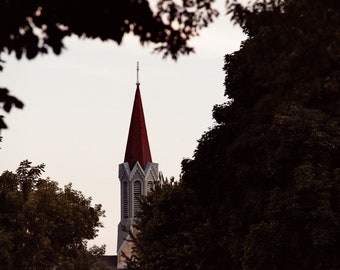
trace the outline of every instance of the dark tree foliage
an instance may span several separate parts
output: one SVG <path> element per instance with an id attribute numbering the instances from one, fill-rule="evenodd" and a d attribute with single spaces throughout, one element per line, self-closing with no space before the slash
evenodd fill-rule
<path id="1" fill-rule="evenodd" d="M 105 247 L 97 247 L 87 248 L 86 240 L 92 239 L 97 235 L 98 227 L 102 226 L 99 219 L 104 213 L 100 205 L 91 206 L 91 198 L 85 198 L 81 192 L 74 190 L 70 184 L 61 189 L 56 183 L 48 179 L 41 179 L 40 176 L 44 169 L 44 164 L 32 167 L 31 162 L 24 160 L 20 165 L 15 174 L 6 170 L 0 177 L 0 265 L 2 270 L 21 269 L 29 270 L 50 269 L 55 266 L 59 269 L 71 270 L 106 269 L 100 263 L 98 259 L 105 251 Z"/>
<path id="2" fill-rule="evenodd" d="M 166 0 L 157 0 L 152 10 L 148 0 L 99 0 L 95 1 L 59 0 L 46 1 L 30 0 L 0 0 L 0 71 L 2 68 L 1 53 L 14 53 L 19 60 L 23 55 L 32 60 L 39 54 L 46 54 L 51 50 L 56 54 L 60 54 L 63 48 L 63 41 L 66 36 L 75 35 L 81 38 L 88 38 L 114 41 L 120 44 L 125 34 L 131 33 L 139 38 L 141 44 L 150 43 L 155 44 L 155 51 L 162 53 L 165 57 L 170 56 L 175 60 L 181 54 L 189 54 L 195 50 L 187 43 L 192 37 L 197 36 L 200 29 L 207 26 L 218 15 L 217 10 L 212 7 L 213 0 L 184 0 L 180 1 Z M 4 103 L 3 108 L 7 113 L 13 105 L 19 108 L 23 108 L 23 103 L 9 95 L 6 88 L 0 88 L 0 103 Z M 0 129 L 7 128 L 4 122 L 0 117 Z"/>
<path id="3" fill-rule="evenodd" d="M 190 229 L 185 231 L 191 253 L 173 252 L 173 260 L 185 265 L 189 263 L 195 269 L 207 269 L 260 270 L 266 269 L 285 270 L 330 270 L 340 269 L 340 116 L 339 84 L 340 74 L 340 2 L 336 0 L 291 0 L 284 1 L 273 0 L 258 2 L 248 8 L 231 1 L 229 6 L 234 22 L 241 25 L 248 37 L 242 44 L 240 50 L 225 56 L 225 95 L 233 101 L 214 106 L 213 115 L 217 124 L 201 137 L 193 158 L 182 162 L 182 176 L 180 188 L 186 190 L 179 207 L 176 200 L 167 200 L 167 191 L 158 190 L 161 200 L 142 205 L 142 209 L 158 209 L 159 203 L 167 202 L 163 212 L 149 216 L 148 224 L 162 225 L 163 216 L 170 218 L 173 214 L 169 208 L 174 206 L 180 208 L 179 213 L 199 211 L 199 215 L 187 215 L 183 219 L 185 223 L 190 218 Z M 151 246 L 165 237 L 178 238 L 184 231 L 155 232 L 149 243 L 142 243 Z M 151 236 L 151 232 L 143 229 L 145 220 L 141 219 L 139 235 L 146 239 Z M 202 228 L 207 223 L 210 229 L 201 230 L 198 238 L 196 228 Z M 137 245 L 136 254 L 145 248 Z M 166 259 L 159 269 L 166 269 Z M 147 255 L 152 256 L 153 252 L 150 248 Z M 185 200 L 187 191 L 191 196 Z M 178 228 L 184 225 L 179 221 Z"/>
<path id="4" fill-rule="evenodd" d="M 141 198 L 141 205 L 142 211 L 138 213 L 135 226 L 137 233 L 136 235 L 130 234 L 134 245 L 132 258 L 126 256 L 127 262 L 127 269 L 132 270 L 144 270 L 201 269 L 207 268 L 213 270 L 221 269 L 215 266 L 217 260 L 224 265 L 230 261 L 229 257 L 224 257 L 224 248 L 216 243 L 216 229 L 203 208 L 197 201 L 197 197 L 192 190 L 187 188 L 180 182 L 174 182 L 161 185 L 156 185 L 155 189 L 145 197 Z"/>
<path id="5" fill-rule="evenodd" d="M 149 196 L 141 198 L 141 203 L 143 206 L 143 211 L 139 213 L 135 226 L 136 230 L 142 232 L 137 234 L 137 237 L 133 236 L 133 241 L 135 246 L 134 251 L 134 255 L 129 261 L 128 269 L 148 269 L 152 270 L 165 269 L 193 269 L 193 265 L 185 259 L 191 253 L 190 236 L 191 220 L 195 212 L 189 212 L 187 207 L 182 206 L 187 205 L 190 200 L 190 194 L 183 189 L 181 185 L 167 183 L 163 186 L 157 185 L 154 191 Z M 161 235 L 164 237 L 159 237 Z"/>

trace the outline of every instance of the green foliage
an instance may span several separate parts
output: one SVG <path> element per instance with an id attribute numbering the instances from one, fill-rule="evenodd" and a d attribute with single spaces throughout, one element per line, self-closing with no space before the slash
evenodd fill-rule
<path id="1" fill-rule="evenodd" d="M 39 54 L 45 54 L 52 51 L 59 56 L 64 47 L 63 42 L 64 38 L 73 35 L 82 38 L 98 39 L 112 41 L 120 44 L 125 34 L 132 34 L 138 37 L 142 45 L 149 43 L 155 44 L 155 52 L 162 53 L 164 57 L 170 56 L 176 60 L 180 54 L 190 54 L 195 50 L 187 44 L 189 40 L 198 35 L 199 31 L 213 21 L 218 14 L 217 10 L 212 7 L 213 0 L 174 1 L 170 0 L 157 0 L 152 9 L 148 0 L 131 1 L 119 0 L 76 1 L 72 0 L 39 1 L 27 0 L 23 1 L 9 0 L 0 0 L 0 72 L 2 67 L 1 53 L 14 53 L 19 60 L 25 55 L 28 59 L 33 59 Z M 8 113 L 12 105 L 22 109 L 24 103 L 9 95 L 6 88 L 0 88 L 0 103 L 4 103 L 3 108 Z M 0 129 L 6 128 L 6 124 L 0 116 Z"/>
<path id="2" fill-rule="evenodd" d="M 180 247 L 174 253 L 172 265 L 190 265 L 191 269 L 209 269 L 258 270 L 263 269 L 288 270 L 327 270 L 340 269 L 340 259 L 338 255 L 340 248 L 340 124 L 339 74 L 340 14 L 339 1 L 330 0 L 322 1 L 273 1 L 258 1 L 250 7 L 244 7 L 234 2 L 230 4 L 230 11 L 235 22 L 241 25 L 249 37 L 242 45 L 240 50 L 225 57 L 225 94 L 230 102 L 214 106 L 213 115 L 218 124 L 201 137 L 193 158 L 182 162 L 182 180 L 176 189 L 183 191 L 180 204 L 176 198 L 166 200 L 169 191 L 160 189 L 155 196 L 161 198 L 141 207 L 148 213 L 148 209 L 159 209 L 161 203 L 167 203 L 161 212 L 139 219 L 138 224 L 142 238 L 151 236 L 148 224 L 165 227 L 173 219 L 172 206 L 180 213 L 185 213 L 176 225 L 178 231 L 155 230 L 149 243 L 160 243 L 156 250 L 170 250 L 174 243 L 162 239 L 183 239 L 190 253 L 185 253 Z M 152 257 L 156 263 L 147 266 L 152 269 L 166 253 L 162 252 L 153 257 L 154 251 L 149 247 L 148 253 L 140 253 L 146 247 L 136 244 L 136 262 L 144 262 L 146 256 Z M 189 226 L 182 229 L 188 221 Z"/>
<path id="3" fill-rule="evenodd" d="M 105 247 L 95 247 L 87 249 L 86 240 L 95 238 L 98 228 L 102 226 L 98 219 L 105 214 L 100 205 L 91 206 L 91 198 L 85 198 L 81 192 L 74 190 L 70 184 L 61 189 L 56 182 L 46 179 L 39 178 L 44 169 L 44 164 L 32 167 L 31 162 L 24 160 L 20 165 L 15 174 L 6 170 L 0 177 L 0 202 L 1 206 L 0 217 L 0 261 L 1 269 L 45 269 L 56 266 L 62 269 L 88 269 L 98 263 L 98 257 L 104 254 Z"/>

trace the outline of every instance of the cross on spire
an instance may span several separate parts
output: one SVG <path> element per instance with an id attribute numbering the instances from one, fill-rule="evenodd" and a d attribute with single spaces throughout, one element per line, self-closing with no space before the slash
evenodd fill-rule
<path id="1" fill-rule="evenodd" d="M 139 62 L 137 62 L 137 83 L 136 84 L 137 86 L 140 85 L 139 80 Z"/>

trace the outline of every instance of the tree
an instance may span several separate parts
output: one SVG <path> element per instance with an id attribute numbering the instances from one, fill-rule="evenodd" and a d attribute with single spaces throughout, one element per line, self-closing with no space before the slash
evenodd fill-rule
<path id="1" fill-rule="evenodd" d="M 191 199 L 182 201 L 182 206 L 187 209 L 193 208 L 201 212 L 200 218 L 195 218 L 190 235 L 189 250 L 194 250 L 203 245 L 202 252 L 187 254 L 177 262 L 190 261 L 195 269 L 239 269 L 256 270 L 260 269 L 295 270 L 340 269 L 340 260 L 337 254 L 340 247 L 340 178 L 339 75 L 340 13 L 339 2 L 334 0 L 318 1 L 287 1 L 272 0 L 268 1 L 257 1 L 254 5 L 247 7 L 230 1 L 229 10 L 235 23 L 240 24 L 249 38 L 242 43 L 240 50 L 225 56 L 225 94 L 229 100 L 225 103 L 214 107 L 213 114 L 216 124 L 201 137 L 193 158 L 182 162 L 182 174 L 181 185 L 192 194 Z M 171 211 L 165 209 L 147 223 L 158 222 L 158 216 L 171 216 Z M 195 228 L 199 228 L 208 223 L 211 229 L 201 230 L 201 240 L 196 237 Z M 159 206 L 155 203 L 144 207 L 153 209 Z M 167 206 L 176 205 L 176 200 L 169 200 Z M 164 235 L 156 233 L 153 237 L 160 240 Z M 148 232 L 140 225 L 141 235 Z M 205 255 L 205 262 L 200 259 Z M 215 249 L 218 253 L 210 252 Z"/>
<path id="2" fill-rule="evenodd" d="M 140 200 L 142 211 L 138 213 L 135 226 L 136 235 L 131 234 L 132 240 L 134 244 L 133 253 L 134 255 L 130 258 L 127 257 L 127 269 L 146 269 L 150 270 L 167 269 L 193 269 L 193 265 L 186 259 L 192 251 L 190 249 L 190 232 L 192 223 L 191 221 L 196 214 L 190 211 L 185 207 L 190 199 L 190 194 L 182 186 L 177 184 L 166 183 L 163 185 L 156 185 L 155 190 L 145 197 Z"/>
<path id="3" fill-rule="evenodd" d="M 41 1 L 27 0 L 23 1 L 9 0 L 0 0 L 0 70 L 2 69 L 1 52 L 14 53 L 19 60 L 24 55 L 29 59 L 33 59 L 39 54 L 46 54 L 52 50 L 56 54 L 60 54 L 63 48 L 63 39 L 68 36 L 75 35 L 81 38 L 98 38 L 104 41 L 109 40 L 114 41 L 120 44 L 125 34 L 132 33 L 138 37 L 142 45 L 150 42 L 156 44 L 155 51 L 163 53 L 163 57 L 170 56 L 175 59 L 181 54 L 188 54 L 194 51 L 187 43 L 192 37 L 197 36 L 200 29 L 207 26 L 218 14 L 217 10 L 212 7 L 213 0 L 174 1 L 170 0 L 158 0 L 155 7 L 151 8 L 148 0 L 132 0 L 128 1 L 124 0 L 114 1 L 107 0 L 91 1 L 68 1 L 64 0 L 52 1 Z M 9 94 L 8 89 L 0 87 L 0 102 L 4 104 L 3 109 L 8 113 L 12 106 L 23 108 L 23 103 Z M 7 127 L 0 117 L 0 129 Z"/>
<path id="4" fill-rule="evenodd" d="M 221 268 L 215 267 L 216 260 L 220 261 L 229 260 L 229 258 L 223 258 L 223 249 L 215 243 L 216 235 L 217 232 L 208 217 L 202 214 L 204 210 L 197 201 L 197 197 L 193 191 L 189 189 L 180 181 L 178 182 L 172 181 L 156 185 L 154 190 L 146 196 L 141 198 L 141 210 L 138 214 L 135 225 L 135 235 L 130 232 L 131 240 L 134 244 L 132 257 L 126 256 L 127 264 L 127 269 L 131 270 L 186 269 L 207 269 L 217 270 Z"/>
<path id="5" fill-rule="evenodd" d="M 215 106 L 214 115 L 218 125 L 203 136 L 196 151 L 194 160 L 185 163 L 183 181 L 197 191 L 200 202 L 210 205 L 205 209 L 212 217 L 220 212 L 224 213 L 215 225 L 219 228 L 225 228 L 225 233 L 220 239 L 226 251 L 225 255 L 233 259 L 232 269 L 336 269 L 340 267 L 340 262 L 336 254 L 340 246 L 339 216 L 340 212 L 339 157 L 340 140 L 339 119 L 339 55 L 338 50 L 340 13 L 338 1 L 264 1 L 256 4 L 251 8 L 244 8 L 237 4 L 233 5 L 233 17 L 249 36 L 239 51 L 225 57 L 225 94 L 233 101 L 232 105 L 227 104 Z"/>
<path id="6" fill-rule="evenodd" d="M 98 228 L 102 226 L 98 219 L 105 214 L 100 205 L 91 206 L 91 198 L 85 198 L 81 192 L 74 190 L 70 184 L 61 189 L 56 182 L 46 179 L 41 179 L 40 176 L 44 169 L 44 164 L 32 167 L 31 162 L 24 160 L 15 173 L 6 171 L 0 176 L 0 202 L 2 206 L 0 213 L 0 261 L 1 269 L 47 269 L 55 266 L 59 269 L 88 269 L 95 267 L 94 269 L 105 269 L 104 266 L 100 266 L 98 258 L 105 253 L 105 246 L 87 249 L 86 240 L 95 238 Z"/>

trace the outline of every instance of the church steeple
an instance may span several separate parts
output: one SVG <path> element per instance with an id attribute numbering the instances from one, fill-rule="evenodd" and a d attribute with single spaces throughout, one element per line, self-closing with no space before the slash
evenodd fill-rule
<path id="1" fill-rule="evenodd" d="M 152 162 L 151 154 L 148 139 L 143 109 L 138 79 L 138 71 L 137 73 L 137 85 L 136 89 L 134 102 L 130 124 L 129 133 L 126 148 L 124 162 L 128 162 L 131 169 L 132 169 L 138 160 L 143 169 L 145 169 L 147 162 Z"/>
<path id="2" fill-rule="evenodd" d="M 121 269 L 126 267 L 125 256 L 131 256 L 133 248 L 133 244 L 131 243 L 129 231 L 136 235 L 136 231 L 133 225 L 138 212 L 140 211 L 140 203 L 139 198 L 145 195 L 152 190 L 158 178 L 158 164 L 152 161 L 144 115 L 139 85 L 139 67 L 137 63 L 137 84 L 129 131 L 125 154 L 124 163 L 119 165 L 119 175 L 121 194 L 121 219 L 118 228 L 117 251 L 117 268 Z"/>

